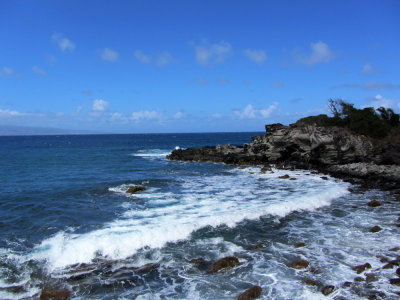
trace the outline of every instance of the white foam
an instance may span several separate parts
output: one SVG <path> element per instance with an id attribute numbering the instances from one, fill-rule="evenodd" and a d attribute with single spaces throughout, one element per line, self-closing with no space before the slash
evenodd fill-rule
<path id="1" fill-rule="evenodd" d="M 175 242 L 189 237 L 192 232 L 206 226 L 218 226 L 224 224 L 231 227 L 246 219 L 253 220 L 265 215 L 273 215 L 279 217 L 283 217 L 294 211 L 305 210 L 311 211 L 330 204 L 330 201 L 347 193 L 347 184 L 330 181 L 319 181 L 313 176 L 290 174 L 297 177 L 297 181 L 282 180 L 277 178 L 282 172 L 278 171 L 274 174 L 251 176 L 246 172 L 237 169 L 235 174 L 204 177 L 200 175 L 187 178 L 176 192 L 166 191 L 148 192 L 134 195 L 144 199 L 150 204 L 168 204 L 167 206 L 146 208 L 142 210 L 134 209 L 128 210 L 121 218 L 107 224 L 103 228 L 88 233 L 80 234 L 61 232 L 43 241 L 36 246 L 32 258 L 47 261 L 49 270 L 61 268 L 77 263 L 87 263 L 99 255 L 111 259 L 122 259 L 131 256 L 144 247 L 159 248 L 170 242 Z M 255 172 L 260 170 L 253 167 Z"/>
<path id="2" fill-rule="evenodd" d="M 154 159 L 157 158 L 164 158 L 171 153 L 171 150 L 154 149 L 151 149 L 147 150 L 140 150 L 135 153 L 132 153 L 131 156 L 146 158 Z"/>

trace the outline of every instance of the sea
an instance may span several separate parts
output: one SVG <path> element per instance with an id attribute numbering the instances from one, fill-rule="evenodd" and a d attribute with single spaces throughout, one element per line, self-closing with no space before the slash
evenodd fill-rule
<path id="1" fill-rule="evenodd" d="M 390 300 L 398 297 L 399 288 L 390 284 L 388 279 L 396 277 L 393 269 L 382 269 L 382 258 L 395 259 L 400 253 L 400 229 L 396 223 L 400 210 L 393 194 L 385 191 L 364 189 L 356 183 L 351 183 L 309 170 L 279 170 L 274 168 L 264 173 L 259 166 L 234 166 L 221 163 L 168 161 L 166 157 L 173 149 L 223 144 L 239 145 L 251 142 L 251 137 L 262 133 L 234 133 L 87 135 L 28 136 L 0 137 L 0 299 L 37 299 L 43 289 L 71 291 L 71 299 L 233 299 L 253 285 L 262 286 L 262 299 L 360 299 L 372 291 L 383 292 Z M 237 256 L 240 265 L 212 274 L 206 272 L 212 263 L 226 256 Z M 351 267 L 369 263 L 376 280 L 366 280 L 365 273 L 357 274 Z M 299 259 L 309 261 L 309 268 L 298 270 L 290 265 Z M 143 185 L 147 190 L 134 194 L 125 192 L 131 185 Z M 328 284 L 336 288 L 326 297 L 320 292 Z M 368 207 L 367 202 L 374 199 L 383 202 L 380 207 Z M 201 258 L 206 262 L 200 268 L 190 260 Z M 373 234 L 368 230 L 377 224 L 383 229 Z M 292 180 L 278 178 L 287 174 Z M 347 281 L 352 283 L 350 287 L 342 286 Z"/>

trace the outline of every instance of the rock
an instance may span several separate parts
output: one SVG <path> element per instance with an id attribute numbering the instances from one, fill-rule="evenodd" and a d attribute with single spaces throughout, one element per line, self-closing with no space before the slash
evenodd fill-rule
<path id="1" fill-rule="evenodd" d="M 396 271 L 396 273 L 399 277 L 400 275 L 400 268 L 397 268 Z"/>
<path id="2" fill-rule="evenodd" d="M 381 203 L 379 201 L 375 200 L 372 200 L 366 204 L 371 207 L 376 207 L 381 206 Z"/>
<path id="3" fill-rule="evenodd" d="M 254 286 L 250 288 L 243 293 L 239 295 L 237 299 L 240 300 L 248 300 L 255 299 L 261 296 L 262 290 L 263 289 L 259 286 Z"/>
<path id="4" fill-rule="evenodd" d="M 390 263 L 385 264 L 382 268 L 383 269 L 392 269 L 394 266 L 394 264 L 393 264 L 389 262 Z"/>
<path id="5" fill-rule="evenodd" d="M 251 247 L 250 250 L 256 250 L 264 248 L 265 247 L 261 244 L 257 244 L 257 245 Z"/>
<path id="6" fill-rule="evenodd" d="M 366 282 L 369 283 L 378 281 L 378 277 L 373 273 L 367 273 L 365 274 L 366 278 Z"/>
<path id="7" fill-rule="evenodd" d="M 204 270 L 208 268 L 210 263 L 202 258 L 198 258 L 194 259 L 191 259 L 189 262 L 194 265 L 198 268 L 202 270 Z"/>
<path id="8" fill-rule="evenodd" d="M 214 263 L 209 271 L 207 271 L 208 274 L 212 274 L 217 272 L 222 269 L 233 267 L 239 265 L 239 260 L 235 257 L 226 257 L 220 259 Z"/>
<path id="9" fill-rule="evenodd" d="M 375 226 L 369 229 L 371 230 L 369 230 L 371 233 L 375 233 L 380 231 L 383 229 L 379 226 Z"/>
<path id="10" fill-rule="evenodd" d="M 323 177 L 319 177 L 324 180 L 328 180 L 328 177 L 324 176 L 321 176 Z"/>
<path id="11" fill-rule="evenodd" d="M 395 247 L 388 250 L 394 252 L 396 251 L 399 251 L 400 249 L 400 247 Z"/>
<path id="12" fill-rule="evenodd" d="M 342 286 L 343 288 L 347 288 L 352 287 L 350 286 L 354 283 L 347 281 L 345 282 L 344 282 Z"/>
<path id="13" fill-rule="evenodd" d="M 380 262 L 385 263 L 389 262 L 389 259 L 385 257 L 380 257 Z"/>
<path id="14" fill-rule="evenodd" d="M 140 274 L 145 274 L 150 273 L 157 270 L 159 266 L 158 264 L 153 263 L 149 263 L 135 269 L 135 273 Z"/>
<path id="15" fill-rule="evenodd" d="M 294 247 L 297 248 L 305 247 L 306 245 L 306 243 L 302 242 L 301 242 L 294 244 Z"/>
<path id="16" fill-rule="evenodd" d="M 308 267 L 309 266 L 309 262 L 305 260 L 299 259 L 301 260 L 298 260 L 294 262 L 290 265 L 291 268 L 298 269 L 304 269 Z"/>
<path id="17" fill-rule="evenodd" d="M 290 177 L 290 176 L 286 174 L 287 175 L 280 176 L 277 178 L 282 179 L 289 179 Z"/>
<path id="18" fill-rule="evenodd" d="M 262 167 L 260 171 L 260 174 L 264 174 L 268 171 L 272 171 L 271 167 L 267 166 L 269 167 L 266 166 L 264 167 Z"/>
<path id="19" fill-rule="evenodd" d="M 352 268 L 352 270 L 357 272 L 357 274 L 359 274 L 363 272 L 367 269 L 370 269 L 371 267 L 372 266 L 368 263 L 364 263 L 366 264 L 356 266 Z"/>
<path id="20" fill-rule="evenodd" d="M 146 190 L 146 187 L 142 186 L 133 186 L 129 187 L 126 191 L 126 193 L 132 194 L 142 191 Z"/>
<path id="21" fill-rule="evenodd" d="M 362 277 L 357 277 L 353 279 L 355 280 L 353 281 L 358 282 L 362 282 L 366 280 Z"/>
<path id="22" fill-rule="evenodd" d="M 319 285 L 318 282 L 312 279 L 307 279 L 303 280 L 303 283 L 310 286 L 317 286 Z"/>
<path id="23" fill-rule="evenodd" d="M 70 296 L 71 292 L 67 290 L 51 290 L 44 289 L 41 293 L 39 299 L 40 300 L 66 300 Z"/>
<path id="24" fill-rule="evenodd" d="M 331 285 L 330 285 L 323 287 L 321 291 L 323 295 L 327 296 L 328 295 L 332 293 L 335 289 L 335 287 Z"/>
<path id="25" fill-rule="evenodd" d="M 298 179 L 293 177 L 288 180 L 291 180 L 293 181 L 296 180 Z"/>
<path id="26" fill-rule="evenodd" d="M 395 279 L 390 279 L 390 284 L 398 286 L 400 286 L 400 278 L 393 278 Z"/>

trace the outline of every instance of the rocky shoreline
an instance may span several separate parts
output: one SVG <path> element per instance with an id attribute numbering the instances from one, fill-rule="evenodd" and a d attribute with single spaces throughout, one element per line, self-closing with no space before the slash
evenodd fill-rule
<path id="1" fill-rule="evenodd" d="M 400 146 L 388 144 L 360 135 L 355 134 L 344 128 L 334 127 L 326 127 L 301 123 L 297 123 L 287 126 L 277 124 L 265 125 L 266 134 L 252 137 L 252 143 L 240 146 L 230 145 L 219 145 L 215 147 L 207 146 L 199 148 L 177 149 L 167 156 L 168 160 L 222 162 L 227 164 L 242 165 L 262 165 L 268 167 L 272 165 L 279 169 L 313 169 L 323 173 L 327 173 L 339 178 L 358 178 L 363 180 L 366 185 L 372 188 L 390 189 L 400 189 Z"/>

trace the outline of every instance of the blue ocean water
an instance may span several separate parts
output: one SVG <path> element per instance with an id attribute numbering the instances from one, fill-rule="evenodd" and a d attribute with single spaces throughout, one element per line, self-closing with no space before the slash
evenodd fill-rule
<path id="1" fill-rule="evenodd" d="M 37 298 L 43 288 L 70 290 L 74 299 L 232 299 L 251 285 L 260 285 L 263 289 L 263 297 L 279 299 L 321 299 L 320 287 L 306 286 L 303 281 L 311 278 L 323 284 L 334 284 L 337 288 L 333 294 L 355 299 L 354 292 L 339 287 L 345 281 L 354 279 L 357 275 L 351 270 L 351 266 L 368 262 L 375 266 L 380 264 L 377 254 L 387 255 L 388 249 L 400 245 L 397 227 L 392 224 L 399 212 L 397 206 L 378 208 L 379 213 L 371 213 L 371 209 L 364 204 L 372 198 L 390 200 L 395 196 L 378 190 L 349 192 L 350 184 L 333 178 L 322 180 L 321 175 L 299 170 L 293 171 L 275 170 L 262 174 L 259 167 L 242 167 L 213 163 L 181 162 L 169 161 L 164 157 L 176 147 L 184 148 L 209 145 L 250 143 L 253 133 L 206 133 L 194 134 L 99 135 L 0 137 L 0 299 Z M 240 266 L 212 275 L 190 263 L 190 259 L 201 258 L 210 262 L 232 254 L 239 258 Z M 290 262 L 300 258 L 307 259 L 317 272 L 290 269 Z M 391 275 L 382 269 L 383 279 L 373 284 L 390 294 L 394 292 L 386 279 Z M 146 191 L 132 195 L 124 193 L 130 185 L 145 185 Z M 384 230 L 377 235 L 369 233 L 370 224 L 382 226 Z M 283 180 L 278 177 L 287 174 L 297 180 Z M 306 242 L 306 247 L 294 248 L 297 242 Z M 254 245 L 262 244 L 262 249 L 250 250 Z M 148 266 L 146 273 L 137 268 Z"/>

